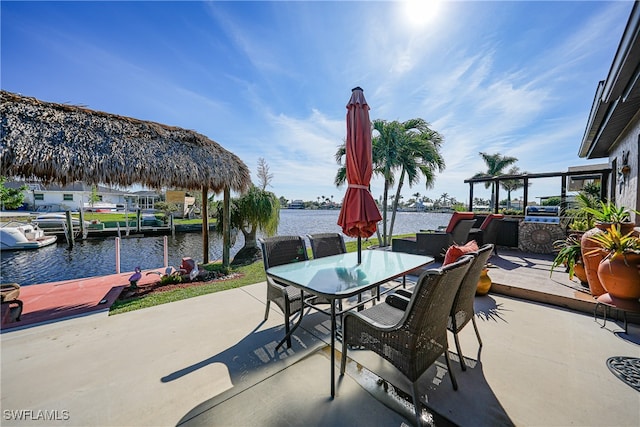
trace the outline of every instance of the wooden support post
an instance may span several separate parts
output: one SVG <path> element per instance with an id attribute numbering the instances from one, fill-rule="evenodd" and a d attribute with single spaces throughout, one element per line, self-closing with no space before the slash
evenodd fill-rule
<path id="1" fill-rule="evenodd" d="M 116 237 L 115 240 L 115 264 L 116 274 L 120 274 L 120 267 L 121 269 L 120 260 L 120 237 Z"/>
<path id="2" fill-rule="evenodd" d="M 230 242 L 231 238 L 230 229 L 231 231 L 230 222 L 230 189 L 228 186 L 224 188 L 223 205 L 223 266 L 230 266 L 230 248 L 231 244 Z"/>
<path id="3" fill-rule="evenodd" d="M 208 213 L 208 188 L 204 186 L 202 188 L 202 225 L 203 247 L 203 263 L 205 264 L 209 263 L 209 236 Z"/>
<path id="4" fill-rule="evenodd" d="M 559 213 L 561 217 L 564 217 L 567 207 L 567 182 L 568 178 L 567 175 L 563 174 L 561 176 L 561 196 L 560 213 Z"/>
<path id="5" fill-rule="evenodd" d="M 67 240 L 70 248 L 73 248 L 74 244 L 74 233 L 72 220 L 71 211 L 67 210 L 69 211 L 66 211 L 66 217 L 67 231 L 66 229 L 67 235 Z"/>
<path id="6" fill-rule="evenodd" d="M 84 239 L 87 235 L 88 230 L 86 230 L 84 222 L 84 213 L 82 207 L 80 207 L 79 212 L 79 220 L 80 234 L 82 239 Z"/>

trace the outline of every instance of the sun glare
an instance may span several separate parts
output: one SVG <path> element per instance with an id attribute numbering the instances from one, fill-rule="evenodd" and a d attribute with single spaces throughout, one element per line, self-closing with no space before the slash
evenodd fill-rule
<path id="1" fill-rule="evenodd" d="M 413 27 L 421 28 L 435 20 L 442 2 L 441 0 L 405 0 L 403 3 L 405 19 L 407 23 Z"/>

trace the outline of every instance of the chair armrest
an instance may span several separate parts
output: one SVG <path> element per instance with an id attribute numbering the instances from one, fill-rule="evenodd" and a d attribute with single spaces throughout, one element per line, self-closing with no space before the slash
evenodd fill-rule
<path id="1" fill-rule="evenodd" d="M 267 275 L 268 294 L 274 296 L 281 296 L 283 297 L 287 295 L 286 285 L 280 283 L 268 276 Z"/>
<path id="2" fill-rule="evenodd" d="M 418 254 L 432 256 L 436 258 L 442 258 L 447 249 L 453 242 L 451 234 L 445 233 L 417 233 L 416 237 Z"/>
<path id="3" fill-rule="evenodd" d="M 409 238 L 393 238 L 392 241 L 392 252 L 402 252 L 406 253 L 417 254 L 417 243 L 415 239 Z"/>
<path id="4" fill-rule="evenodd" d="M 403 310 L 405 310 L 408 306 L 410 299 L 402 294 L 394 293 L 389 295 L 385 298 L 385 302 L 393 307 Z"/>

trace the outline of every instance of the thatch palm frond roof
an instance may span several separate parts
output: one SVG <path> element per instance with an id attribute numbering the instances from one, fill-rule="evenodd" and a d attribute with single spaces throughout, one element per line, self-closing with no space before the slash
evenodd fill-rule
<path id="1" fill-rule="evenodd" d="M 238 157 L 207 137 L 194 131 L 92 110 L 83 107 L 46 102 L 1 90 L 0 166 L 2 175 L 26 178 L 34 177 L 63 184 L 80 181 L 92 184 L 114 184 L 125 186 L 140 184 L 153 188 L 174 188 L 197 189 L 204 187 L 220 192 L 227 186 L 233 191 L 244 192 L 251 183 L 249 168 Z"/>

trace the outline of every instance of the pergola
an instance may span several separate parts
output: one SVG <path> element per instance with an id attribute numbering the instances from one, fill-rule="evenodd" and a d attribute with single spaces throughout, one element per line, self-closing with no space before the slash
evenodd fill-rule
<path id="1" fill-rule="evenodd" d="M 561 199 L 561 209 L 563 213 L 566 208 L 567 190 L 567 177 L 586 179 L 591 178 L 596 178 L 601 181 L 600 198 L 604 201 L 607 197 L 607 188 L 609 184 L 609 177 L 611 173 L 611 168 L 604 168 L 602 169 L 581 170 L 561 172 L 535 173 L 529 173 L 513 175 L 501 175 L 492 177 L 474 178 L 464 180 L 464 183 L 468 183 L 470 187 L 469 194 L 469 211 L 473 211 L 474 184 L 491 182 L 495 187 L 495 200 L 499 201 L 499 195 L 500 183 L 503 181 L 521 180 L 523 184 L 523 206 L 528 206 L 528 193 L 529 181 L 533 179 L 548 178 L 560 178 L 559 182 L 561 191 L 560 195 Z M 494 213 L 498 213 L 499 207 L 499 202 L 494 203 Z"/>
<path id="2" fill-rule="evenodd" d="M 139 184 L 152 188 L 181 188 L 203 191 L 203 262 L 209 262 L 209 235 L 207 205 L 207 191 L 224 192 L 223 248 L 223 263 L 228 265 L 230 245 L 229 208 L 230 191 L 243 192 L 251 185 L 250 171 L 240 158 L 205 136 L 194 131 L 88 109 L 83 107 L 47 102 L 1 90 L 0 165 L 2 174 L 25 179 L 37 178 L 45 181 L 63 184 L 80 181 L 90 184 L 113 184 L 124 186 Z"/>

